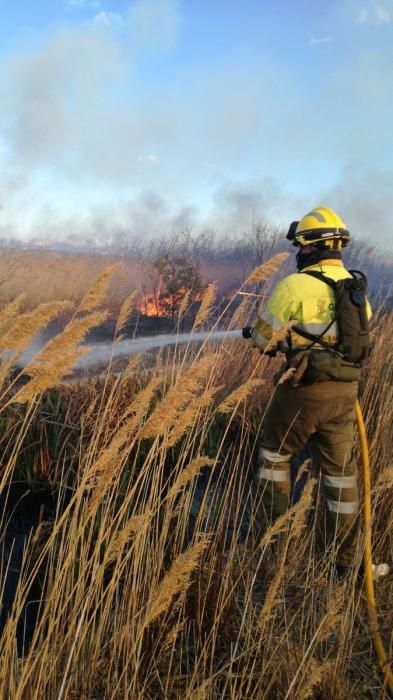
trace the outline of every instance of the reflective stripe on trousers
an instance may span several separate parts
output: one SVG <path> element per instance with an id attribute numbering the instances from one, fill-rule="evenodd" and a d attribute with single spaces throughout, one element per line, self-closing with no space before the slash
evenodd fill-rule
<path id="1" fill-rule="evenodd" d="M 351 501 L 347 502 L 345 501 L 338 501 L 327 499 L 327 506 L 329 511 L 343 515 L 352 515 L 357 513 L 359 505 L 359 501 Z"/>
<path id="2" fill-rule="evenodd" d="M 268 481 L 277 482 L 285 482 L 289 481 L 289 471 L 287 470 L 270 469 L 265 467 L 261 467 L 256 474 L 259 479 L 264 479 Z"/>
<path id="3" fill-rule="evenodd" d="M 282 453 L 268 449 L 264 446 L 260 446 L 258 452 L 258 465 L 257 478 L 263 492 L 262 497 L 267 518 L 270 522 L 283 513 L 288 508 L 290 493 L 290 454 Z"/>
<path id="4" fill-rule="evenodd" d="M 348 475 L 334 476 L 322 474 L 322 484 L 326 492 L 327 509 L 333 513 L 344 515 L 353 515 L 358 512 L 359 502 L 357 497 L 358 487 L 356 475 Z M 348 500 L 346 491 L 352 489 L 351 500 Z"/>
<path id="5" fill-rule="evenodd" d="M 326 486 L 339 489 L 339 490 L 347 488 L 357 488 L 357 480 L 356 476 L 350 475 L 352 476 L 332 476 L 324 474 L 322 477 L 323 483 Z"/>
<path id="6" fill-rule="evenodd" d="M 280 452 L 274 452 L 267 449 L 261 446 L 258 452 L 258 459 L 260 462 L 266 460 L 271 463 L 276 464 L 274 463 L 288 462 L 292 456 L 288 454 L 280 454 Z"/>

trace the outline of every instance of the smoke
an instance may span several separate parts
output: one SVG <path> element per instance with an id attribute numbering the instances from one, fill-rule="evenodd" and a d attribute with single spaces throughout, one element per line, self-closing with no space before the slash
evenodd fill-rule
<path id="1" fill-rule="evenodd" d="M 371 245 L 379 244 L 392 248 L 392 222 L 390 214 L 393 185 L 393 171 L 385 171 L 374 168 L 366 168 L 353 165 L 345 169 L 338 183 L 326 193 L 323 201 L 329 202 L 331 206 L 341 213 L 351 232 L 358 237 L 366 241 Z"/>
<path id="2" fill-rule="evenodd" d="M 98 32 L 93 29 L 66 28 L 60 31 L 43 46 L 34 52 L 19 56 L 14 56 L 3 69 L 5 82 L 1 95 L 3 105 L 1 123 L 3 135 L 13 168 L 18 172 L 27 173 L 31 179 L 39 168 L 56 168 L 60 172 L 75 176 L 77 163 L 87 163 L 91 142 L 100 143 L 93 114 L 101 110 L 100 102 L 104 97 L 110 83 L 118 78 L 121 68 L 121 62 L 117 45 L 108 34 Z"/>
<path id="3" fill-rule="evenodd" d="M 393 100 L 392 43 L 336 54 L 328 42 L 324 48 L 331 52 L 324 79 L 315 83 L 310 93 L 293 67 L 279 55 L 257 46 L 258 52 L 222 56 L 209 65 L 201 59 L 201 67 L 176 62 L 176 47 L 187 24 L 177 0 L 138 0 L 121 12 L 109 12 L 94 0 L 68 0 L 69 14 L 82 13 L 84 21 L 54 29 L 22 50 L 16 48 L 0 66 L 0 152 L 4 165 L 0 172 L 0 235 L 45 241 L 68 240 L 118 244 L 142 237 L 154 237 L 177 229 L 207 227 L 236 234 L 262 219 L 284 225 L 322 202 L 338 210 L 351 228 L 366 239 L 371 234 L 385 244 L 390 238 L 389 194 L 393 175 L 385 164 L 393 153 L 389 132 Z"/>
<path id="4" fill-rule="evenodd" d="M 276 221 L 279 216 L 284 214 L 283 225 L 287 223 L 285 217 L 289 211 L 297 213 L 309 205 L 283 193 L 279 185 L 272 178 L 260 183 L 259 188 L 256 184 L 240 185 L 227 183 L 213 193 L 213 204 L 207 214 L 191 203 L 179 206 L 173 203 L 169 197 L 165 198 L 156 190 L 143 190 L 134 197 L 122 200 L 112 205 L 103 204 L 90 207 L 85 211 L 74 216 L 60 217 L 56 209 L 48 205 L 40 209 L 31 222 L 31 238 L 36 242 L 42 244 L 53 242 L 69 242 L 77 246 L 89 242 L 93 245 L 107 245 L 122 247 L 137 240 L 143 242 L 151 238 L 159 238 L 174 232 L 189 230 L 199 231 L 210 228 L 220 234 L 240 235 L 251 230 L 253 224 L 262 221 Z M 18 230 L 0 226 L 0 238 L 18 237 Z"/>
<path id="5" fill-rule="evenodd" d="M 242 185 L 227 183 L 218 188 L 213 194 L 213 203 L 207 214 L 193 204 L 176 205 L 169 197 L 165 198 L 157 190 L 143 190 L 133 197 L 118 201 L 111 205 L 106 204 L 90 206 L 78 214 L 61 217 L 55 207 L 48 205 L 40 208 L 31 221 L 29 237 L 38 243 L 67 242 L 77 246 L 83 244 L 123 247 L 137 240 L 145 242 L 152 238 L 158 238 L 176 231 L 212 229 L 219 234 L 239 235 L 251 230 L 254 223 L 266 222 L 286 228 L 289 221 L 298 219 L 314 206 L 327 205 L 337 211 L 343 218 L 354 236 L 370 243 L 392 247 L 392 236 L 389 212 L 393 185 L 393 172 L 363 169 L 353 166 L 346 168 L 339 181 L 335 186 L 308 197 L 285 192 L 279 184 L 272 178 Z M 0 224 L 0 239 L 18 239 L 21 231 L 16 224 Z"/>
<path id="6" fill-rule="evenodd" d="M 158 48 L 168 48 L 173 45 L 178 35 L 182 23 L 178 0 L 138 0 L 129 7 L 126 18 L 127 25 L 130 38 L 139 48 L 155 50 Z"/>
<path id="7" fill-rule="evenodd" d="M 235 184 L 228 184 L 221 186 L 214 194 L 214 208 L 210 217 L 215 220 L 218 227 L 225 231 L 240 232 L 251 230 L 253 224 L 261 220 L 278 222 L 285 225 L 288 212 L 302 210 L 302 201 L 300 197 L 296 197 L 286 192 L 274 178 L 266 177 L 257 182 L 244 183 L 243 185 Z"/>

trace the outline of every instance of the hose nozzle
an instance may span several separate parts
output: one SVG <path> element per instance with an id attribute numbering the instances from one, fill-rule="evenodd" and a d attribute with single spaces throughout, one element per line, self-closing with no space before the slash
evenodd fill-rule
<path id="1" fill-rule="evenodd" d="M 247 326 L 249 327 L 244 327 L 242 330 L 242 334 L 243 338 L 248 339 L 252 338 L 254 329 L 253 327 Z"/>

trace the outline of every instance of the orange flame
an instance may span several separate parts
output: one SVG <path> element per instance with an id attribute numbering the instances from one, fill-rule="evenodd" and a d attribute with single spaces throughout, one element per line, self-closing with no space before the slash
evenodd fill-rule
<path id="1" fill-rule="evenodd" d="M 140 313 L 145 316 L 150 317 L 171 318 L 171 310 L 170 295 L 165 296 L 161 293 L 161 285 L 158 289 L 156 294 L 144 294 L 141 299 L 139 306 Z M 188 291 L 186 287 L 180 288 L 176 294 L 176 300 L 178 304 L 187 291 Z M 199 293 L 193 297 L 194 301 L 201 301 L 201 296 Z"/>
<path id="2" fill-rule="evenodd" d="M 140 313 L 148 317 L 167 317 L 169 314 L 167 309 L 163 305 L 159 298 L 152 295 L 145 294 L 142 298 L 139 308 Z"/>

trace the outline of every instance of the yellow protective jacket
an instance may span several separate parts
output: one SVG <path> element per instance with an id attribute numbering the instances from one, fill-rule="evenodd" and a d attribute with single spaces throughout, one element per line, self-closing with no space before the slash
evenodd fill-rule
<path id="1" fill-rule="evenodd" d="M 307 274 L 297 273 L 288 276 L 278 283 L 266 305 L 261 305 L 257 313 L 257 320 L 254 327 L 253 340 L 255 346 L 262 349 L 272 340 L 273 334 L 280 330 L 284 324 L 294 320 L 299 328 L 315 335 L 321 334 L 334 318 L 335 312 L 335 301 L 334 290 L 327 284 Z M 350 273 L 346 270 L 341 260 L 328 259 L 303 269 L 302 273 L 307 270 L 320 272 L 336 281 L 350 277 Z M 291 330 L 291 349 L 301 349 L 310 345 L 310 341 Z M 333 346 L 338 340 L 337 322 L 334 322 L 322 339 Z M 371 315 L 371 307 L 367 301 L 367 311 L 369 319 Z"/>

